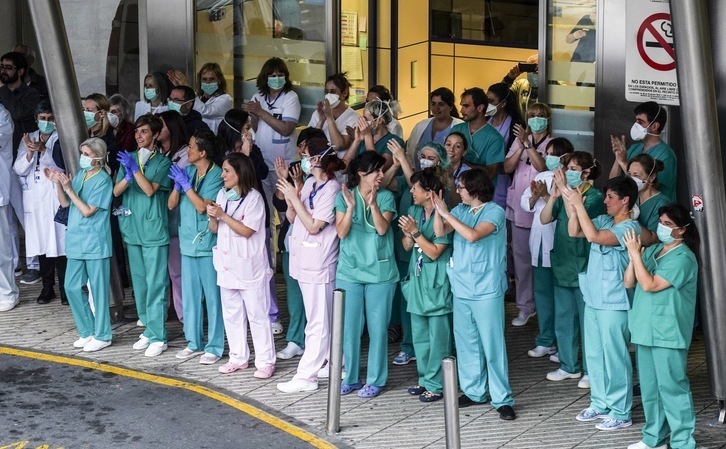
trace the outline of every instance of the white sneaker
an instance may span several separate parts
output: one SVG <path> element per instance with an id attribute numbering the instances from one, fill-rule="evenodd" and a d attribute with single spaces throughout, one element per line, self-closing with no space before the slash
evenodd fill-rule
<path id="1" fill-rule="evenodd" d="M 137 319 L 136 326 L 139 327 L 145 327 L 145 324 L 139 319 L 138 321 Z"/>
<path id="2" fill-rule="evenodd" d="M 560 364 L 560 360 L 558 356 L 558 352 L 556 352 L 556 353 L 550 356 L 549 359 L 551 362 L 555 363 Z"/>
<path id="3" fill-rule="evenodd" d="M 205 365 L 212 365 L 219 361 L 221 357 L 214 354 L 208 353 L 205 352 L 200 358 L 200 359 L 199 363 Z"/>
<path id="4" fill-rule="evenodd" d="M 318 389 L 318 382 L 312 382 L 301 379 L 293 379 L 289 381 L 277 384 L 277 389 L 285 393 L 296 393 L 303 392 L 314 391 Z"/>
<path id="5" fill-rule="evenodd" d="M 84 348 L 85 345 L 93 339 L 93 335 L 84 338 L 80 338 L 73 343 L 74 348 Z"/>
<path id="6" fill-rule="evenodd" d="M 137 342 L 133 344 L 132 348 L 136 350 L 140 350 L 145 349 L 149 347 L 150 341 L 147 337 L 142 334 L 141 334 L 138 341 Z"/>
<path id="7" fill-rule="evenodd" d="M 579 381 L 577 387 L 583 389 L 590 389 L 589 375 L 584 375 Z"/>
<path id="8" fill-rule="evenodd" d="M 518 316 L 512 320 L 511 324 L 516 327 L 518 327 L 523 326 L 527 324 L 528 320 L 536 315 L 536 311 L 529 314 L 527 314 L 523 312 L 519 312 Z"/>
<path id="9" fill-rule="evenodd" d="M 194 357 L 200 355 L 204 354 L 204 352 L 202 351 L 196 351 L 192 350 L 187 346 L 186 348 L 177 352 L 175 356 L 178 359 L 186 360 Z"/>
<path id="10" fill-rule="evenodd" d="M 277 321 L 279 322 L 275 322 L 271 323 L 271 327 L 272 329 L 273 335 L 279 335 L 283 333 L 284 332 L 284 328 L 281 322 Z"/>
<path id="11" fill-rule="evenodd" d="M 94 338 L 90 338 L 92 339 L 83 347 L 83 352 L 95 352 L 105 348 L 111 345 L 113 341 L 106 341 L 98 340 Z"/>
<path id="12" fill-rule="evenodd" d="M 667 444 L 661 445 L 662 446 L 652 447 L 648 446 L 640 440 L 639 442 L 629 445 L 627 449 L 667 449 Z"/>
<path id="13" fill-rule="evenodd" d="M 563 370 L 558 368 L 556 371 L 551 372 L 546 375 L 546 379 L 553 381 L 560 381 L 568 379 L 579 379 L 582 375 L 580 372 L 576 373 L 569 373 Z"/>
<path id="14" fill-rule="evenodd" d="M 162 342 L 155 342 L 150 344 L 146 350 L 144 355 L 148 357 L 154 357 L 159 355 L 168 348 L 167 344 Z"/>
<path id="15" fill-rule="evenodd" d="M 301 356 L 305 351 L 296 344 L 297 343 L 292 342 L 288 342 L 287 346 L 282 350 L 277 352 L 276 355 L 278 359 L 287 360 L 297 356 Z"/>
<path id="16" fill-rule="evenodd" d="M 528 351 L 528 356 L 534 358 L 539 358 L 543 357 L 547 355 L 552 355 L 557 353 L 556 347 L 536 346 L 536 347 Z"/>
<path id="17" fill-rule="evenodd" d="M 18 305 L 20 301 L 20 298 L 18 294 L 18 297 L 13 300 L 14 299 L 6 299 L 0 300 L 0 312 L 10 311 Z"/>

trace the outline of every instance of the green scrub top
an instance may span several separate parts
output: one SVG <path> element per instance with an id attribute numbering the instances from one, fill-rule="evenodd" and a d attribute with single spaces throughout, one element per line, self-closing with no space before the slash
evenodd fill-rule
<path id="1" fill-rule="evenodd" d="M 119 215 L 119 226 L 125 243 L 150 247 L 168 245 L 170 241 L 168 229 L 168 196 L 171 184 L 168 174 L 172 163 L 169 158 L 155 151 L 150 157 L 144 166 L 142 172 L 149 182 L 161 185 L 156 193 L 149 198 L 133 179 L 122 196 L 122 206 L 131 211 L 131 215 Z M 117 175 L 117 183 L 125 177 L 125 168 L 121 166 Z M 131 153 L 132 157 L 138 158 L 136 151 Z"/>
<path id="2" fill-rule="evenodd" d="M 180 202 L 179 207 L 181 220 L 178 230 L 181 254 L 186 256 L 195 257 L 212 256 L 212 249 L 216 244 L 218 236 L 208 230 L 209 218 L 205 212 L 200 214 L 183 191 L 180 195 Z M 221 177 L 222 169 L 213 163 L 201 179 L 197 180 L 197 168 L 193 165 L 186 166 L 185 171 L 192 181 L 193 190 L 202 198 L 214 201 L 218 193 L 223 187 L 223 181 Z"/>
<path id="3" fill-rule="evenodd" d="M 571 288 L 579 287 L 578 274 L 587 270 L 587 266 L 590 249 L 590 243 L 584 238 L 571 238 L 567 230 L 569 221 L 562 198 L 558 198 L 553 207 L 552 215 L 556 220 L 553 248 L 550 253 L 551 264 L 554 278 L 558 286 Z M 603 213 L 603 194 L 594 187 L 590 187 L 583 193 L 584 205 L 589 217 L 593 219 Z"/>
<path id="4" fill-rule="evenodd" d="M 659 216 L 658 212 L 659 208 L 670 203 L 663 193 L 658 192 L 657 194 L 651 197 L 643 203 L 639 204 L 640 212 L 638 218 L 638 222 L 644 227 L 652 232 L 656 233 Z"/>
<path id="5" fill-rule="evenodd" d="M 488 124 L 479 129 L 472 135 L 469 130 L 469 122 L 463 122 L 452 127 L 451 132 L 457 131 L 461 133 L 466 137 L 468 144 L 468 150 L 464 157 L 465 161 L 482 166 L 491 165 L 503 162 L 505 157 L 505 141 L 499 132 L 492 126 Z M 496 178 L 494 182 L 496 185 Z"/>
<path id="6" fill-rule="evenodd" d="M 660 276 L 672 285 L 660 292 L 645 292 L 638 283 L 636 287 L 632 309 L 629 313 L 628 319 L 632 343 L 641 345 L 680 349 L 687 349 L 691 342 L 695 314 L 698 273 L 698 262 L 693 252 L 683 243 L 659 258 L 657 257 L 664 245 L 660 243 L 646 249 L 643 255 L 643 260 L 646 268 L 651 274 Z"/>
<path id="7" fill-rule="evenodd" d="M 406 213 L 415 219 L 419 230 L 427 240 L 436 244 L 448 245 L 437 259 L 433 260 L 425 254 L 416 245 L 412 250 L 407 275 L 401 284 L 401 290 L 407 301 L 407 312 L 424 316 L 437 316 L 452 313 L 452 305 L 453 297 L 450 284 L 446 270 L 446 266 L 451 258 L 453 238 L 451 233 L 441 237 L 436 237 L 433 224 L 434 220 L 433 213 L 429 219 L 424 221 L 424 210 L 422 206 L 412 205 Z"/>
<path id="8" fill-rule="evenodd" d="M 397 141 L 401 147 L 405 149 L 405 142 L 399 137 L 389 132 L 374 143 L 374 147 L 377 154 L 383 155 L 385 154 L 392 155 L 391 151 L 388 149 L 387 145 L 388 141 L 393 140 Z M 365 142 L 361 142 L 358 150 L 358 154 L 362 154 L 366 151 L 366 147 Z"/>
<path id="9" fill-rule="evenodd" d="M 675 201 L 676 197 L 676 187 L 677 165 L 676 157 L 674 152 L 665 142 L 661 142 L 644 152 L 657 160 L 663 161 L 664 165 L 664 170 L 658 173 L 657 179 L 659 183 L 659 190 L 671 201 Z M 644 143 L 640 142 L 632 145 L 628 148 L 626 156 L 628 161 L 643 152 Z"/>
<path id="10" fill-rule="evenodd" d="M 376 202 L 381 213 L 392 212 L 394 216 L 385 235 L 381 236 L 376 232 L 371 212 L 359 192 L 359 187 L 355 187 L 352 192 L 355 197 L 355 208 L 352 219 L 351 227 L 348 235 L 340 240 L 340 253 L 337 267 L 336 278 L 350 282 L 361 284 L 390 283 L 399 281 L 399 275 L 394 253 L 393 229 L 397 212 L 394 197 L 390 191 L 383 189 L 378 190 Z M 336 199 L 335 207 L 336 212 L 345 213 L 348 208 L 341 191 Z"/>
<path id="11" fill-rule="evenodd" d="M 396 260 L 403 262 L 408 263 L 411 258 L 411 252 L 405 250 L 402 243 L 403 233 L 399 227 L 397 221 L 398 217 L 407 214 L 409 209 L 413 204 L 412 196 L 405 175 L 401 175 L 396 177 L 398 189 L 396 192 L 392 192 L 398 204 L 398 216 L 395 222 L 391 223 L 394 228 L 394 245 Z"/>
<path id="12" fill-rule="evenodd" d="M 73 189 L 86 205 L 98 208 L 96 212 L 88 218 L 84 217 L 75 205 L 71 202 L 68 218 L 65 240 L 67 258 L 81 260 L 92 260 L 108 258 L 112 257 L 112 246 L 110 226 L 110 210 L 113 197 L 113 183 L 111 177 L 105 170 L 101 169 L 98 173 L 91 176 L 84 182 L 85 171 L 80 171 L 73 179 L 71 184 Z"/>
<path id="13" fill-rule="evenodd" d="M 616 224 L 612 216 L 603 214 L 593 220 L 593 225 L 599 230 L 609 230 L 614 234 L 620 243 L 618 246 L 606 246 L 595 243 L 591 244 L 588 262 L 587 271 L 579 274 L 579 284 L 586 305 L 599 310 L 630 310 L 630 300 L 623 279 L 624 272 L 629 262 L 627 250 L 623 242 L 623 236 L 627 230 L 632 230 L 639 236 L 641 232 L 641 225 L 635 220 L 629 219 Z"/>
<path id="14" fill-rule="evenodd" d="M 472 213 L 471 207 L 462 203 L 452 209 L 451 214 L 468 227 L 475 228 L 480 222 L 487 222 L 494 225 L 495 229 L 491 234 L 472 243 L 468 241 L 458 233 L 454 231 L 453 242 L 454 246 L 452 256 L 447 267 L 447 271 L 454 296 L 458 298 L 481 300 L 502 298 L 507 288 L 506 271 L 506 229 L 505 212 L 500 206 L 493 202 L 487 202 L 476 213 Z"/>

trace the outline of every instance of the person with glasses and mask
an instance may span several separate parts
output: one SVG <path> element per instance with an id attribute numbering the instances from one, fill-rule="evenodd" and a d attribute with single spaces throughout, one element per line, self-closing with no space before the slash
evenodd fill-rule
<path id="1" fill-rule="evenodd" d="M 232 108 L 232 98 L 226 91 L 227 84 L 226 79 L 218 63 L 209 62 L 202 66 L 197 75 L 197 83 L 199 87 L 197 93 L 193 108 L 201 114 L 204 121 L 214 133 L 217 133 L 218 126 L 222 121 L 226 112 Z M 174 86 L 184 85 L 192 87 L 186 75 L 178 70 L 172 70 L 167 73 L 171 82 Z"/>
<path id="2" fill-rule="evenodd" d="M 144 88 L 143 99 L 138 101 L 135 106 L 134 121 L 144 114 L 159 114 L 167 110 L 167 104 L 170 91 L 170 82 L 166 75 L 161 72 L 156 71 L 147 74 L 144 79 Z"/>
<path id="3" fill-rule="evenodd" d="M 204 129 L 209 129 L 209 127 L 197 110 L 193 109 L 194 102 L 196 95 L 194 91 L 190 86 L 180 85 L 175 87 L 171 90 L 167 105 L 169 110 L 181 114 L 187 129 L 188 134 L 185 139 L 186 142 L 197 130 Z"/>
<path id="4" fill-rule="evenodd" d="M 627 172 L 627 162 L 637 155 L 644 153 L 663 162 L 664 168 L 658 175 L 658 180 L 662 193 L 671 201 L 676 200 L 677 161 L 673 149 L 663 141 L 661 136 L 667 121 L 667 110 L 655 102 L 650 101 L 637 105 L 634 110 L 635 122 L 630 131 L 630 136 L 634 142 L 631 146 L 626 148 L 624 135 L 619 138 L 611 135 L 612 149 L 615 155 L 615 161 L 610 171 L 610 179 Z"/>
<path id="5" fill-rule="evenodd" d="M 24 78 L 28 68 L 27 60 L 23 54 L 16 52 L 9 52 L 0 57 L 0 93 L 0 102 L 10 114 L 14 122 L 13 141 L 13 159 L 16 154 L 23 135 L 37 130 L 37 125 L 33 113 L 41 98 L 38 91 L 24 83 Z"/>

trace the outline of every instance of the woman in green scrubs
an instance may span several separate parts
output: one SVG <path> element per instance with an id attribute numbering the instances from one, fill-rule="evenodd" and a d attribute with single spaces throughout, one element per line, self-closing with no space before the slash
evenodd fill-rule
<path id="1" fill-rule="evenodd" d="M 206 212 L 206 204 L 212 204 L 223 185 L 221 168 L 213 162 L 220 152 L 214 134 L 206 129 L 198 129 L 190 139 L 187 153 L 189 164 L 185 169 L 173 165 L 169 176 L 174 182 L 174 189 L 169 196 L 168 205 L 170 210 L 180 207 L 179 241 L 181 253 L 181 280 L 183 293 L 184 333 L 189 345 L 175 355 L 179 359 L 187 359 L 200 355 L 200 364 L 214 364 L 221 358 L 224 348 L 224 325 L 222 316 L 220 290 L 216 283 L 217 275 L 212 258 L 212 248 L 216 245 L 217 235 L 208 231 L 209 219 Z M 204 344 L 204 314 L 202 303 L 206 303 L 207 329 L 207 340 Z"/>
<path id="2" fill-rule="evenodd" d="M 647 154 L 643 153 L 628 161 L 627 170 L 629 176 L 637 183 L 639 194 L 638 203 L 639 211 L 637 219 L 640 224 L 652 233 L 656 233 L 659 220 L 658 210 L 670 202 L 665 195 L 660 192 L 657 176 L 664 168 L 663 162 L 655 159 Z"/>
<path id="3" fill-rule="evenodd" d="M 109 310 L 110 292 L 110 263 L 112 252 L 110 224 L 110 210 L 112 198 L 113 182 L 107 171 L 111 171 L 106 164 L 107 148 L 105 142 L 99 138 L 90 138 L 81 144 L 80 172 L 71 180 L 63 173 L 48 169 L 47 175 L 56 183 L 60 202 L 63 207 L 70 207 L 65 242 L 68 262 L 66 267 L 65 288 L 80 338 L 73 343 L 74 347 L 83 348 L 83 352 L 94 352 L 111 345 L 112 335 Z M 88 299 L 83 296 L 82 287 L 88 283 L 93 297 L 95 313 L 91 309 Z"/>
<path id="4" fill-rule="evenodd" d="M 366 151 L 352 160 L 348 167 L 348 185 L 343 187 L 335 203 L 337 232 L 340 239 L 340 252 L 336 275 L 336 288 L 346 290 L 346 304 L 344 316 L 344 334 L 343 349 L 347 374 L 341 386 L 341 395 L 347 395 L 358 389 L 358 397 L 371 398 L 380 394 L 385 385 L 388 373 L 387 358 L 388 346 L 387 333 L 393 297 L 399 277 L 395 259 L 393 231 L 391 224 L 396 215 L 396 205 L 392 192 L 380 188 L 386 159 L 374 151 Z M 360 367 L 361 339 L 365 322 L 370 339 L 366 383 L 360 381 Z"/>
<path id="5" fill-rule="evenodd" d="M 697 252 L 700 245 L 699 233 L 687 209 L 674 203 L 658 209 L 659 220 L 657 234 L 661 242 L 642 250 L 640 240 L 634 233 L 627 233 L 624 238 L 630 262 L 625 273 L 625 286 L 629 288 L 635 287 L 633 306 L 629 314 L 628 321 L 631 332 L 631 341 L 636 347 L 638 373 L 641 386 L 641 396 L 646 422 L 642 429 L 642 441 L 629 445 L 627 449 L 665 448 L 670 432 L 670 447 L 677 449 L 692 449 L 697 446 L 693 436 L 695 425 L 695 413 L 687 372 L 687 356 L 692 337 L 695 312 L 698 274 L 698 261 Z"/>
<path id="6" fill-rule="evenodd" d="M 157 116 L 146 114 L 138 118 L 135 124 L 135 136 L 139 150 L 132 152 L 120 152 L 118 159 L 121 164 L 113 192 L 114 196 L 123 198 L 119 213 L 119 225 L 127 250 L 137 311 L 140 321 L 147 327 L 133 346 L 136 350 L 146 349 L 145 355 L 151 357 L 160 355 L 167 347 L 166 322 L 168 278 L 167 269 L 169 237 L 167 202 L 171 181 L 168 175 L 172 160 L 159 152 L 157 141 L 164 123 Z"/>
<path id="7" fill-rule="evenodd" d="M 409 394 L 417 396 L 421 402 L 431 402 L 441 399 L 443 395 L 441 360 L 452 354 L 453 339 L 452 328 L 452 305 L 453 297 L 446 269 L 452 250 L 452 233 L 437 237 L 434 231 L 434 218 L 435 210 L 433 199 L 435 192 L 442 192 L 448 184 L 447 174 L 442 167 L 431 167 L 415 173 L 411 178 L 412 186 L 410 190 L 413 201 L 406 214 L 398 218 L 398 225 L 403 233 L 402 242 L 403 248 L 411 254 L 407 271 L 408 275 L 401 283 L 401 289 L 407 301 L 407 310 L 410 314 L 413 343 L 417 356 L 418 384 L 408 389 Z"/>

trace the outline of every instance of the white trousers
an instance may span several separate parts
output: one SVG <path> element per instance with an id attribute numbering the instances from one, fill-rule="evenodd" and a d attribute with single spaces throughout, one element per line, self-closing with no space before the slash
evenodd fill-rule
<path id="1" fill-rule="evenodd" d="M 249 362 L 250 354 L 247 338 L 247 331 L 248 321 L 255 353 L 255 365 L 257 369 L 275 365 L 276 355 L 273 336 L 269 314 L 270 299 L 269 294 L 269 286 L 265 284 L 265 288 L 248 290 L 232 290 L 224 288 L 220 288 L 224 326 L 228 341 L 230 362 L 237 364 L 243 364 Z"/>
<path id="2" fill-rule="evenodd" d="M 9 204 L 4 206 L 0 206 L 0 300 L 7 301 L 15 301 L 19 295 L 19 291 L 15 281 L 14 273 L 15 267 L 13 263 L 12 239 L 13 239 L 11 232 L 12 213 Z"/>
<path id="3" fill-rule="evenodd" d="M 330 342 L 330 334 L 333 293 L 335 286 L 335 281 L 324 284 L 311 284 L 298 281 L 299 286 L 302 293 L 307 323 L 305 329 L 305 349 L 298 366 L 294 379 L 299 379 L 316 382 L 318 373 L 328 357 Z"/>

